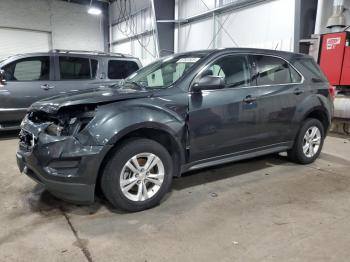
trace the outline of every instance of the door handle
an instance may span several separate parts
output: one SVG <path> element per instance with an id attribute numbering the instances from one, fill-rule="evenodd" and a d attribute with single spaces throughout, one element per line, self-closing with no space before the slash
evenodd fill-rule
<path id="1" fill-rule="evenodd" d="M 245 103 L 248 103 L 249 104 L 256 101 L 257 98 L 250 95 L 249 95 L 247 96 L 243 99 L 244 104 Z"/>
<path id="2" fill-rule="evenodd" d="M 299 95 L 303 93 L 305 91 L 300 89 L 301 88 L 296 88 L 296 90 L 295 88 L 293 92 L 295 95 Z"/>
<path id="3" fill-rule="evenodd" d="M 49 90 L 55 88 L 55 86 L 52 86 L 48 84 L 44 84 L 40 86 L 41 88 L 41 89 L 45 90 Z"/>

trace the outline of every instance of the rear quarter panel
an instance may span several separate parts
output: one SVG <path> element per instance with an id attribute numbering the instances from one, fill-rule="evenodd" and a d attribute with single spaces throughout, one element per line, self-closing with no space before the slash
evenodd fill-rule
<path id="1" fill-rule="evenodd" d="M 292 121 L 298 123 L 300 125 L 304 118 L 308 115 L 313 111 L 318 110 L 324 112 L 327 116 L 329 124 L 331 123 L 331 119 L 333 114 L 333 103 L 330 97 L 329 90 L 329 83 L 327 79 L 322 72 L 320 68 L 316 63 L 311 56 L 303 55 L 295 55 L 290 61 L 303 75 L 305 79 L 303 84 L 305 89 L 308 93 L 302 101 L 303 102 L 298 103 L 295 115 Z"/>

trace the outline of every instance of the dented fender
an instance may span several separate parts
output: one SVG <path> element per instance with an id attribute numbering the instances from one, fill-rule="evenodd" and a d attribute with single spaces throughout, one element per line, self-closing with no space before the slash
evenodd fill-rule
<path id="1" fill-rule="evenodd" d="M 119 102 L 100 106 L 97 108 L 95 117 L 84 130 L 76 137 L 85 144 L 96 145 L 114 145 L 127 134 L 143 128 L 147 128 L 164 131 L 170 135 L 176 142 L 179 148 L 184 148 L 185 138 L 184 139 L 187 113 L 187 104 L 182 101 L 187 101 L 181 93 L 179 96 L 172 96 L 173 99 L 178 99 L 178 101 L 157 98 L 138 100 L 119 101 Z"/>

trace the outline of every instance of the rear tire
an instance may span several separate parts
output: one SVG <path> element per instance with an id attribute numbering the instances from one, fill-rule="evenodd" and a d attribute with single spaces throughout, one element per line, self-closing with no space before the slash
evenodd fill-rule
<path id="1" fill-rule="evenodd" d="M 152 140 L 140 138 L 136 138 L 125 141 L 109 160 L 104 170 L 101 181 L 102 190 L 105 196 L 114 207 L 119 207 L 127 211 L 135 212 L 151 208 L 159 204 L 161 200 L 170 189 L 174 170 L 173 161 L 168 151 L 160 144 Z"/>
<path id="2" fill-rule="evenodd" d="M 287 152 L 288 154 L 288 158 L 292 161 L 301 164 L 308 164 L 314 162 L 318 157 L 321 152 L 323 146 L 324 138 L 324 128 L 321 122 L 316 119 L 310 118 L 305 120 L 294 142 L 293 148 Z"/>

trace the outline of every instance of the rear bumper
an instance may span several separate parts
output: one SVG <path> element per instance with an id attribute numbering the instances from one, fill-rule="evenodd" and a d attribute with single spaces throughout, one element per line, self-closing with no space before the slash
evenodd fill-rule
<path id="1" fill-rule="evenodd" d="M 75 138 L 70 136 L 62 137 L 51 136 L 43 132 L 35 134 L 35 146 L 29 147 L 20 143 L 19 148 L 16 155 L 18 168 L 21 172 L 42 185 L 50 192 L 59 198 L 70 202 L 87 204 L 94 202 L 95 190 L 95 186 L 101 164 L 111 146 L 89 146 L 83 145 Z M 26 123 L 33 126 L 23 126 L 26 130 L 35 128 L 32 123 Z"/>

